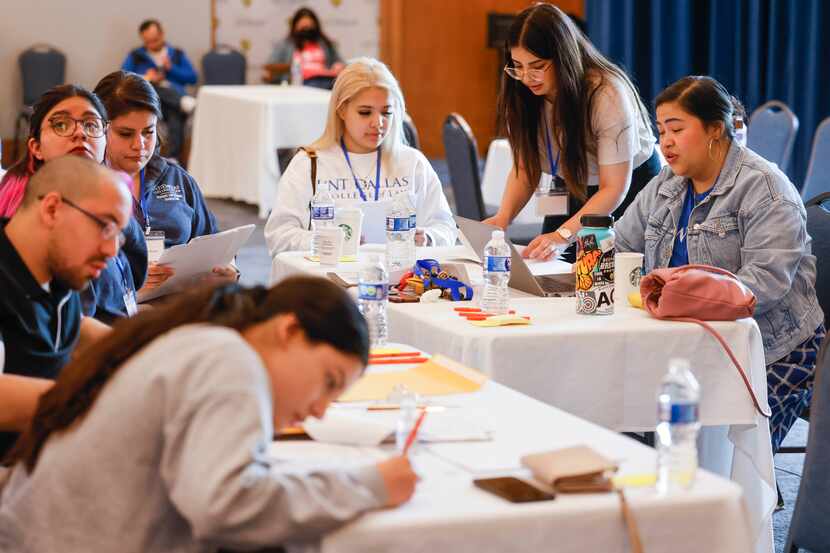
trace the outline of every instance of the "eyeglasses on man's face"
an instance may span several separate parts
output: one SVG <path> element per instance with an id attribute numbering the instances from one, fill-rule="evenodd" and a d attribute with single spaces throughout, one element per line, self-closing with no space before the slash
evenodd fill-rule
<path id="1" fill-rule="evenodd" d="M 118 248 L 122 247 L 126 239 L 123 232 L 114 221 L 109 221 L 102 218 L 81 207 L 67 198 L 61 198 L 61 202 L 80 212 L 96 223 L 101 228 L 100 239 L 105 242 L 118 237 Z M 38 199 L 41 200 L 46 196 L 39 196 Z"/>
<path id="2" fill-rule="evenodd" d="M 90 116 L 81 119 L 77 119 L 64 115 L 57 115 L 48 120 L 49 125 L 52 130 L 57 136 L 66 137 L 72 136 L 75 132 L 78 125 L 80 124 L 83 132 L 88 138 L 99 138 L 104 136 L 106 124 L 100 117 Z"/>
<path id="3" fill-rule="evenodd" d="M 522 69 L 516 68 L 509 65 L 505 65 L 504 70 L 507 75 L 516 80 L 523 80 L 526 75 L 529 82 L 535 82 L 542 81 L 545 73 L 551 64 L 550 62 L 539 68 Z"/>

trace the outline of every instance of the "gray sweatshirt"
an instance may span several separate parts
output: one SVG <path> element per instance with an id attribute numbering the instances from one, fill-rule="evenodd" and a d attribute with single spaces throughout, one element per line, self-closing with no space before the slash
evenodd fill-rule
<path id="1" fill-rule="evenodd" d="M 0 495 L 0 551 L 49 553 L 142 552 L 208 552 L 220 547 L 247 549 L 285 543 L 314 543 L 320 536 L 368 510 L 380 507 L 387 500 L 381 477 L 374 466 L 338 471 L 281 471 L 266 455 L 272 434 L 272 407 L 268 376 L 259 356 L 236 331 L 219 327 L 194 325 L 179 328 L 162 336 L 133 356 L 111 379 L 86 417 L 69 431 L 49 438 L 31 475 L 20 465 L 14 466 Z"/>

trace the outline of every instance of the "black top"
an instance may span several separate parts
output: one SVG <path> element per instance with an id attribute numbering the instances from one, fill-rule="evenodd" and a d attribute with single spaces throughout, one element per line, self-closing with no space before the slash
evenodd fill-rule
<path id="1" fill-rule="evenodd" d="M 60 370 L 67 362 L 79 338 L 81 317 L 81 305 L 78 293 L 53 279 L 49 293 L 37 282 L 6 235 L 5 229 L 8 219 L 0 219 L 0 321 L 0 333 L 3 337 L 5 349 L 5 373 L 52 379 L 56 378 Z"/>

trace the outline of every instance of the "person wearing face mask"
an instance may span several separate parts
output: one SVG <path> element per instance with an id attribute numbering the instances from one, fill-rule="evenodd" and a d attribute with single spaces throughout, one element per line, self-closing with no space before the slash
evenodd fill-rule
<path id="1" fill-rule="evenodd" d="M 309 8 L 300 8 L 292 17 L 289 35 L 274 49 L 267 64 L 285 64 L 290 65 L 294 60 L 298 61 L 302 70 L 303 85 L 328 89 L 332 88 L 334 80 L 344 66 L 343 62 L 336 49 L 334 44 L 322 30 L 317 15 Z M 271 82 L 278 82 L 288 81 L 288 75 L 284 73 Z M 270 74 L 266 74 L 265 78 L 271 78 Z"/>
<path id="2" fill-rule="evenodd" d="M 110 118 L 107 134 L 106 161 L 110 167 L 124 172 L 130 177 L 136 218 L 146 233 L 162 232 L 165 248 L 186 243 L 192 238 L 219 232 L 215 217 L 209 209 L 198 185 L 191 175 L 177 164 L 168 162 L 159 154 L 157 124 L 161 114 L 160 100 L 154 88 L 138 74 L 122 71 L 116 71 L 104 77 L 97 85 L 94 91 L 104 104 Z M 171 268 L 151 263 L 144 289 L 156 288 L 174 274 Z M 236 279 L 239 273 L 233 265 L 214 267 L 213 276 L 224 279 Z"/>
<path id="3" fill-rule="evenodd" d="M 655 101 L 660 147 L 668 163 L 638 196 L 615 226 L 617 250 L 643 252 L 646 273 L 656 268 L 699 263 L 717 266 L 734 273 L 757 297 L 754 316 L 762 335 L 767 367 L 768 399 L 772 414 L 770 421 L 773 452 L 777 451 L 786 434 L 811 399 L 817 353 L 825 335 L 824 316 L 815 293 L 816 259 L 811 253 L 811 239 L 806 230 L 806 211 L 796 188 L 776 166 L 734 141 L 734 117 L 743 115 L 743 108 L 718 81 L 706 76 L 688 76 L 663 89 Z"/>
<path id="4" fill-rule="evenodd" d="M 99 163 L 103 161 L 106 145 L 107 113 L 99 98 L 84 88 L 76 85 L 60 85 L 45 92 L 34 105 L 26 151 L 23 157 L 11 167 L 0 183 L 0 217 L 11 217 L 20 206 L 28 182 L 44 163 L 67 154 L 88 158 Z M 107 324 L 136 313 L 135 291 L 144 284 L 147 271 L 147 247 L 140 225 L 132 216 L 123 234 L 124 242 L 117 255 L 107 261 L 107 266 L 82 293 L 84 315 L 92 316 Z"/>
<path id="5" fill-rule="evenodd" d="M 275 432 L 308 416 L 322 417 L 330 403 L 359 378 L 368 363 L 369 341 L 367 324 L 346 291 L 321 278 L 295 277 L 272 288 L 242 288 L 235 284 L 201 288 L 171 304 L 142 313 L 119 326 L 93 350 L 86 351 L 71 364 L 42 399 L 33 424 L 8 457 L 13 469 L 0 493 L 0 550 L 9 551 L 137 551 L 148 553 L 174 551 L 250 550 L 294 543 L 308 544 L 367 511 L 400 505 L 412 496 L 418 479 L 405 455 L 350 468 L 311 469 L 294 463 L 284 469 L 268 453 Z"/>
<path id="6" fill-rule="evenodd" d="M 109 328 L 89 317 L 82 316 L 82 302 L 78 292 L 88 286 L 90 280 L 98 278 L 119 248 L 122 233 L 130 220 L 131 202 L 121 176 L 93 161 L 76 156 L 66 155 L 47 162 L 28 181 L 19 207 L 10 219 L 0 218 L 0 331 L 4 353 L 3 368 L 0 378 L 0 431 L 21 430 L 28 426 L 36 399 L 58 375 L 75 351 L 80 351 L 107 334 Z M 14 442 L 14 434 L 0 433 L 0 456 Z"/>
<path id="7" fill-rule="evenodd" d="M 405 144 L 402 123 L 405 106 L 402 94 L 395 78 L 384 64 L 372 58 L 358 58 L 351 61 L 338 77 L 331 95 L 325 132 L 317 141 L 295 155 L 279 182 L 275 204 L 265 228 L 265 235 L 272 257 L 283 251 L 304 251 L 310 249 L 312 233 L 309 229 L 309 207 L 313 192 L 310 180 L 311 162 L 307 150 L 313 150 L 317 155 L 316 190 L 325 190 L 332 195 L 336 207 L 364 207 L 371 203 L 392 201 L 398 194 L 407 194 L 417 216 L 416 245 L 454 246 L 457 235 L 455 223 L 439 179 L 429 162 L 420 151 Z M 379 216 L 374 209 L 371 216 Z"/>
<path id="8" fill-rule="evenodd" d="M 569 248 L 581 227 L 580 219 L 583 214 L 613 215 L 618 218 L 636 195 L 661 168 L 647 112 L 633 84 L 621 69 L 602 56 L 565 13 L 552 4 L 538 3 L 520 13 L 511 25 L 505 50 L 505 65 L 498 110 L 502 131 L 509 139 L 514 161 L 497 214 L 485 221 L 505 229 L 532 197 L 542 178 L 568 191 L 568 214 L 547 216 L 540 236 L 534 238 L 523 252 L 524 257 L 546 259 Z"/>

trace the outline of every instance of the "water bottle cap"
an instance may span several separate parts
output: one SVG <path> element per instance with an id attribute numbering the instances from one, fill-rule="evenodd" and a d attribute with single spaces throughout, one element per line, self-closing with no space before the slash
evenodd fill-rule
<path id="1" fill-rule="evenodd" d="M 504 231 L 502 230 L 493 230 L 492 233 L 491 238 L 494 239 L 503 239 L 505 235 Z"/>
<path id="2" fill-rule="evenodd" d="M 612 227 L 614 223 L 614 217 L 610 215 L 590 214 L 581 215 L 580 222 L 583 227 L 597 227 L 601 228 L 606 227 Z"/>
<path id="3" fill-rule="evenodd" d="M 682 358 L 670 358 L 669 365 L 670 369 L 683 370 L 690 370 L 690 364 L 688 359 Z"/>

